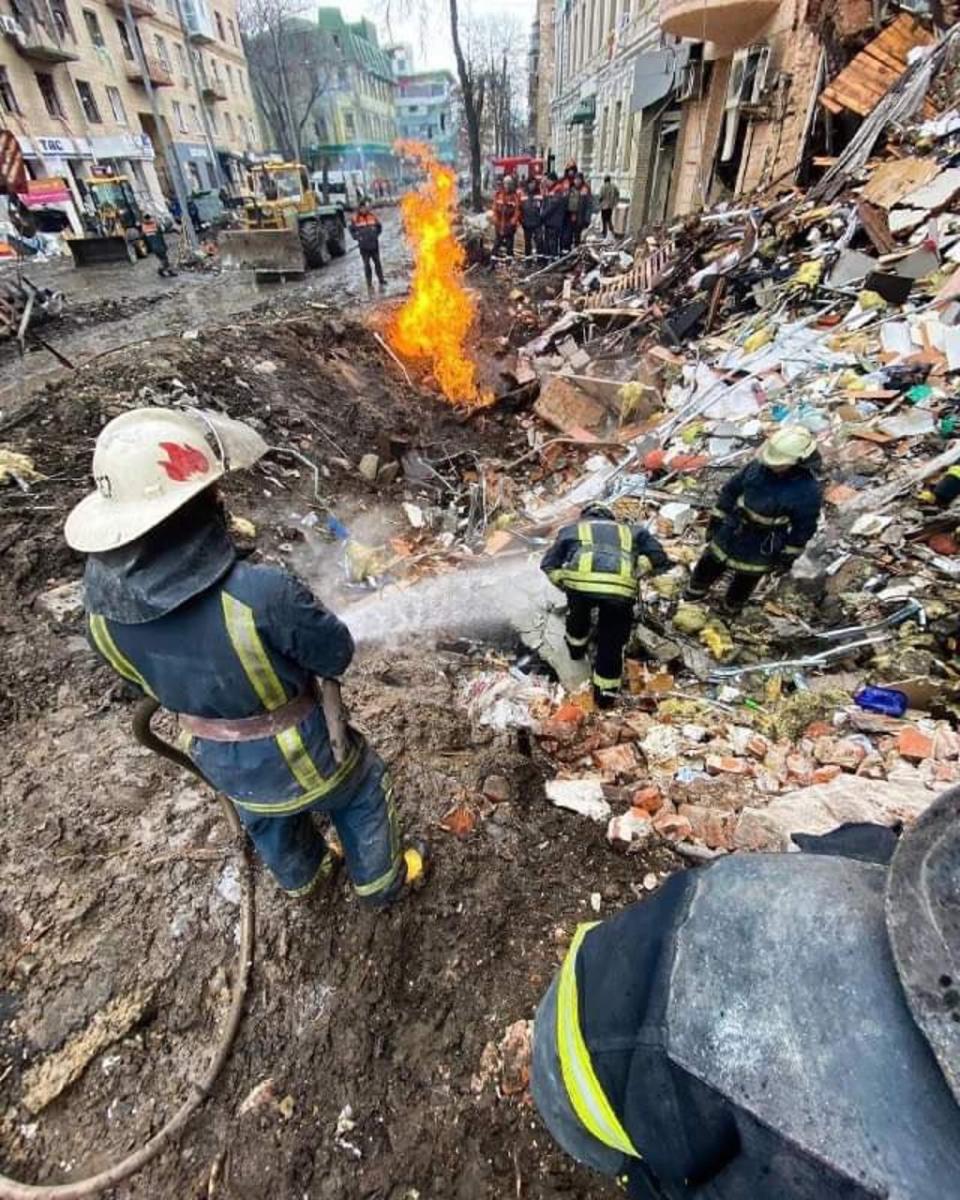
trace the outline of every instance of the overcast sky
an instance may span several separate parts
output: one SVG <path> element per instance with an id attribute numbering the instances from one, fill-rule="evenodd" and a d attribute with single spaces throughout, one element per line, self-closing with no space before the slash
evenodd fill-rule
<path id="1" fill-rule="evenodd" d="M 422 20 L 415 18 L 394 23 L 393 34 L 394 40 L 412 44 L 417 70 L 445 67 L 455 73 L 455 63 L 449 33 L 449 11 L 447 0 L 424 0 L 423 7 L 429 16 L 424 30 Z M 529 30 L 536 10 L 536 0 L 461 0 L 461 9 L 466 14 L 473 13 L 484 16 L 508 13 L 521 21 L 525 31 Z M 367 15 L 376 25 L 384 42 L 388 39 L 383 15 L 383 0 L 340 0 L 339 6 L 345 18 L 352 21 Z"/>

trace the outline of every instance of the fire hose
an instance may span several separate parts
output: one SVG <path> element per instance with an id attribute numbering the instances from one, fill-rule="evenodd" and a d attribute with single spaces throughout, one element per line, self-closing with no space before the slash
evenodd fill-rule
<path id="1" fill-rule="evenodd" d="M 156 1157 L 169 1141 L 183 1129 L 193 1114 L 207 1098 L 229 1054 L 241 1020 L 252 966 L 255 922 L 253 876 L 248 855 L 242 850 L 243 890 L 240 907 L 240 940 L 236 973 L 228 1012 L 216 1049 L 202 1077 L 189 1083 L 190 1092 L 179 1108 L 160 1130 L 142 1146 L 112 1166 L 93 1176 L 66 1184 L 28 1185 L 0 1174 L 0 1200 L 84 1200 L 132 1176 Z M 204 783 L 208 782 L 189 757 L 155 734 L 150 723 L 159 706 L 154 699 L 145 699 L 138 704 L 133 717 L 133 733 L 139 743 L 194 775 Z M 242 828 L 233 806 L 225 796 L 218 792 L 217 799 L 234 839 L 242 839 Z"/>

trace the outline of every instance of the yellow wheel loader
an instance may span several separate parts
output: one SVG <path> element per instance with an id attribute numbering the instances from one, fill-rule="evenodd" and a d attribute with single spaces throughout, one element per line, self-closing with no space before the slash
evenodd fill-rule
<path id="1" fill-rule="evenodd" d="M 248 197 L 244 206 L 241 229 L 223 232 L 219 240 L 222 266 L 254 270 L 258 277 L 280 277 L 301 275 L 309 268 L 319 267 L 346 253 L 346 225 L 343 211 L 338 205 L 322 205 L 311 185 L 305 167 L 298 163 L 262 163 L 248 173 Z"/>

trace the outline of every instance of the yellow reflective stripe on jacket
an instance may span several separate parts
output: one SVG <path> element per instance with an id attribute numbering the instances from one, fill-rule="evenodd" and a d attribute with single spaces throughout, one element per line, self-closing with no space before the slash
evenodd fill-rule
<path id="1" fill-rule="evenodd" d="M 732 569 L 746 573 L 757 574 L 765 574 L 770 572 L 774 565 L 772 561 L 766 564 L 758 564 L 735 558 L 727 554 L 715 542 L 711 542 L 709 546 L 710 553 L 720 562 Z"/>
<path id="2" fill-rule="evenodd" d="M 574 568 L 565 568 L 551 573 L 551 578 L 554 583 L 569 590 L 583 591 L 593 595 L 612 595 L 632 599 L 636 597 L 637 583 L 631 573 L 628 578 L 610 573 L 583 572 Z"/>
<path id="3" fill-rule="evenodd" d="M 273 710 L 287 703 L 288 698 L 267 654 L 257 631 L 253 609 L 223 591 L 221 598 L 227 631 L 232 645 L 240 660 L 251 686 L 267 710 Z"/>
<path id="4" fill-rule="evenodd" d="M 272 802 L 248 801 L 231 796 L 231 802 L 247 811 L 259 814 L 274 815 L 288 815 L 299 811 L 322 799 L 346 781 L 357 766 L 363 750 L 362 743 L 356 743 L 350 750 L 346 759 L 340 764 L 332 775 L 323 778 L 317 773 L 319 783 L 310 791 L 306 791 L 291 800 Z"/>
<path id="5" fill-rule="evenodd" d="M 579 522 L 578 527 L 578 540 L 585 549 L 581 551 L 578 557 L 578 565 L 575 569 L 577 573 L 591 573 L 593 568 L 593 531 L 589 522 Z"/>
<path id="6" fill-rule="evenodd" d="M 147 696 L 156 699 L 155 694 L 140 673 L 118 648 L 111 635 L 105 618 L 101 615 L 91 614 L 89 618 L 89 628 L 98 650 L 116 672 L 128 681 L 139 687 Z"/>
<path id="7" fill-rule="evenodd" d="M 225 592 L 220 596 L 229 639 L 257 696 L 268 710 L 274 710 L 287 703 L 288 697 L 257 631 L 253 609 Z M 257 805 L 241 803 L 243 807 L 253 811 L 280 813 L 294 811 L 321 798 L 342 782 L 356 763 L 359 751 L 357 746 L 332 776 L 325 777 L 319 772 L 303 740 L 297 724 L 279 732 L 274 739 L 292 774 L 304 793 L 294 800 L 278 804 Z"/>
<path id="8" fill-rule="evenodd" d="M 640 1157 L 612 1108 L 593 1067 L 580 1024 L 576 969 L 576 957 L 584 937 L 597 922 L 579 926 L 560 972 L 557 1005 L 557 1046 L 565 1088 L 573 1108 L 584 1127 L 603 1144 L 633 1157 Z"/>
<path id="9" fill-rule="evenodd" d="M 793 556 L 798 556 L 803 553 L 803 547 L 800 547 L 788 545 L 784 547 L 784 553 Z"/>
<path id="10" fill-rule="evenodd" d="M 955 465 L 950 467 L 949 467 L 945 473 L 946 475 L 951 476 L 960 480 L 960 466 Z"/>
<path id="11" fill-rule="evenodd" d="M 759 513 L 748 507 L 741 496 L 737 501 L 737 506 L 753 523 L 767 527 L 782 527 L 790 524 L 791 518 L 787 515 L 772 517 Z"/>

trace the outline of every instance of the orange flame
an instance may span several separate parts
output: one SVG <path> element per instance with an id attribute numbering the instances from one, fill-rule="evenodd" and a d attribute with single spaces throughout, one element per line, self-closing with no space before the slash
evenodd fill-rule
<path id="1" fill-rule="evenodd" d="M 491 403 L 494 396 L 478 388 L 476 366 L 464 348 L 475 316 L 476 304 L 461 283 L 465 255 L 451 228 L 456 205 L 456 178 L 454 170 L 437 162 L 430 147 L 417 142 L 401 141 L 395 145 L 399 153 L 417 159 L 428 170 L 429 178 L 419 189 L 402 197 L 401 210 L 406 234 L 415 254 L 411 294 L 393 320 L 387 336 L 394 350 L 408 358 L 428 361 L 443 395 L 450 401 L 476 408 Z"/>

